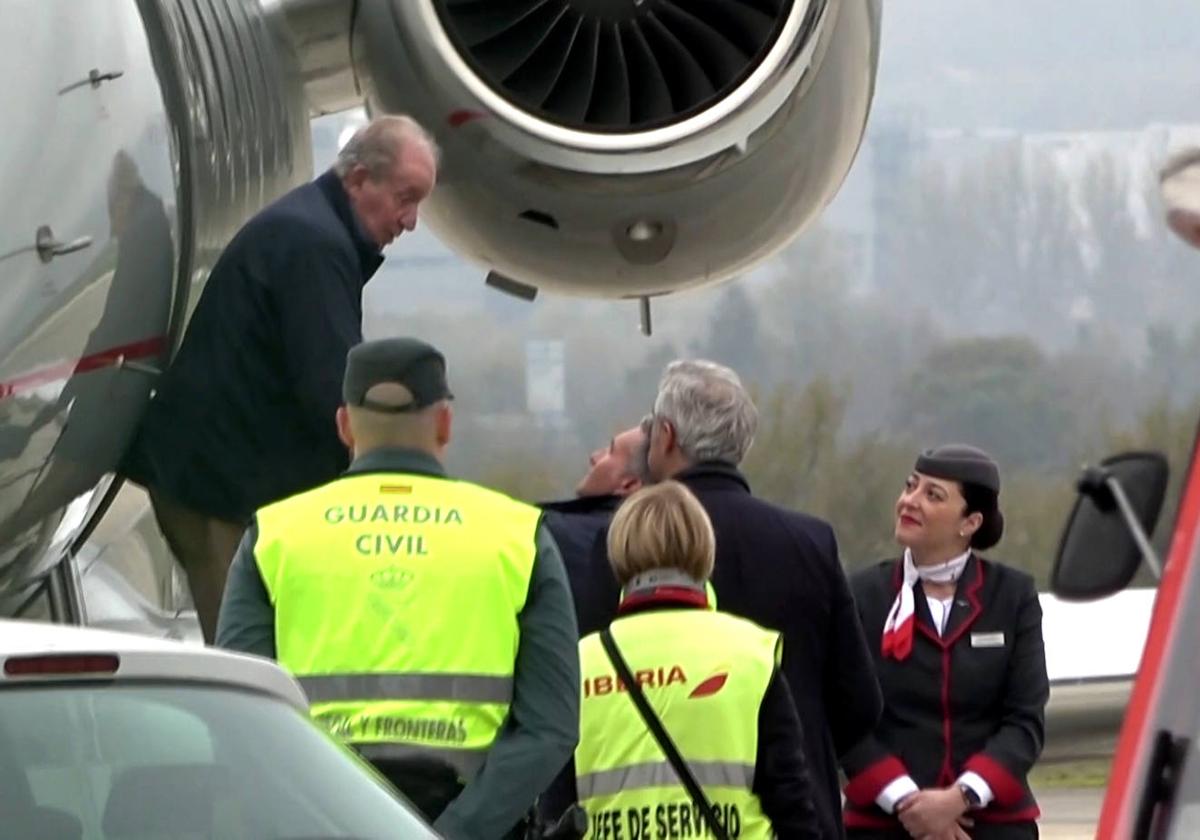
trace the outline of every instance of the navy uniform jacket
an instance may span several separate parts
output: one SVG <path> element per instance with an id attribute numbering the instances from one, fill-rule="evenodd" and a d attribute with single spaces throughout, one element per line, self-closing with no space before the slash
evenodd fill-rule
<path id="1" fill-rule="evenodd" d="M 897 827 L 900 823 L 873 803 L 886 784 L 907 772 L 921 788 L 949 786 L 965 771 L 974 771 L 988 783 L 995 798 L 988 807 L 970 815 L 979 822 L 1019 822 L 1037 819 L 1039 810 L 1025 778 L 1044 746 L 1044 709 L 1049 693 L 1041 624 L 1042 614 L 1034 579 L 1026 573 L 971 555 L 959 580 L 944 635 L 937 634 L 921 584 L 915 585 L 915 622 L 912 654 L 903 662 L 882 658 L 880 642 L 887 614 L 902 583 L 900 559 L 887 560 L 854 574 L 850 583 L 874 657 L 885 702 L 883 716 L 876 730 L 842 758 L 847 777 L 845 822 L 848 827 Z"/>
<path id="2" fill-rule="evenodd" d="M 289 192 L 254 216 L 234 237 L 215 264 L 191 318 L 179 352 L 160 382 L 121 470 L 129 478 L 199 512 L 230 521 L 247 523 L 259 507 L 334 479 L 348 466 L 348 452 L 337 436 L 335 419 L 348 349 L 361 341 L 362 290 L 383 260 L 378 248 L 363 233 L 338 176 L 331 171 Z"/>
<path id="3" fill-rule="evenodd" d="M 823 838 L 844 838 L 836 757 L 873 731 L 879 719 L 882 702 L 869 651 L 839 559 L 834 532 L 825 521 L 780 507 L 752 496 L 748 482 L 734 465 L 718 462 L 700 463 L 674 476 L 696 496 L 711 519 L 716 539 L 716 558 L 712 581 L 720 609 L 782 633 L 784 639 L 782 668 L 804 731 L 804 751 L 813 785 L 814 807 Z M 591 567 L 597 580 L 605 564 L 605 539 L 597 538 L 598 559 Z M 613 598 L 607 620 L 616 616 L 617 600 Z M 611 591 L 601 589 L 599 598 L 612 598 Z"/>
<path id="4" fill-rule="evenodd" d="M 606 628 L 613 619 L 621 595 L 614 574 L 607 561 L 605 546 L 596 547 L 597 539 L 606 539 L 607 527 L 623 498 L 615 495 L 580 497 L 564 501 L 542 503 L 543 521 L 558 545 L 571 587 L 581 637 Z"/>

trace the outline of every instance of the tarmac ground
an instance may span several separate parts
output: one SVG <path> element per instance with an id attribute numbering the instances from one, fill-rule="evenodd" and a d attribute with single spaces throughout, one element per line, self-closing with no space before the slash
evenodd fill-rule
<path id="1" fill-rule="evenodd" d="M 1039 832 L 1042 840 L 1093 840 L 1105 791 L 1103 787 L 1051 787 L 1034 790 L 1042 812 L 1042 817 L 1039 823 Z"/>

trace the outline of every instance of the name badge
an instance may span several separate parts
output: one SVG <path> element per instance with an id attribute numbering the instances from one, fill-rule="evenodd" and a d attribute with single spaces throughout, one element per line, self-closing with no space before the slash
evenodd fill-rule
<path id="1" fill-rule="evenodd" d="M 989 633 L 971 633 L 971 646 L 974 648 L 989 648 L 1004 647 L 1005 643 L 1005 637 L 1003 632 L 993 632 Z"/>

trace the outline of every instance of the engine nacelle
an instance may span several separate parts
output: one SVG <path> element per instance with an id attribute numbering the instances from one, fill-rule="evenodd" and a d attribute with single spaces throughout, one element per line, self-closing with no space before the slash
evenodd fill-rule
<path id="1" fill-rule="evenodd" d="M 361 0 L 352 33 L 354 73 L 370 112 L 408 112 L 435 131 L 444 153 L 440 183 L 423 214 L 431 228 L 454 250 L 522 286 L 604 298 L 650 296 L 717 282 L 746 271 L 790 242 L 836 194 L 858 150 L 871 104 L 879 49 L 880 0 Z"/>

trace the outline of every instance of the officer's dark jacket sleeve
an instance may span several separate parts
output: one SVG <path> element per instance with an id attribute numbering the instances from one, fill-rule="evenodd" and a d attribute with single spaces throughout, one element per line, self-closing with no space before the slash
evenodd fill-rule
<path id="1" fill-rule="evenodd" d="M 805 839 L 820 840 L 821 834 L 813 799 L 814 793 L 806 757 L 801 723 L 786 681 L 777 669 L 771 679 L 760 707 L 758 723 L 758 750 L 752 790 L 757 796 L 779 840 Z"/>
<path id="2" fill-rule="evenodd" d="M 537 551 L 527 602 L 519 620 L 520 641 L 515 670 L 514 693 L 507 722 L 491 748 L 481 771 L 435 823 L 433 828 L 452 840 L 484 840 L 503 836 L 529 811 L 535 800 L 572 756 L 579 738 L 580 674 L 576 622 L 570 592 L 559 551 L 547 529 L 539 524 L 536 537 Z"/>
<path id="3" fill-rule="evenodd" d="M 353 276 L 352 267 L 335 244 L 323 243 L 318 239 L 298 243 L 290 256 L 288 268 L 272 286 L 271 301 L 275 308 L 284 358 L 282 362 L 300 409 L 298 422 L 308 427 L 314 438 L 338 457 L 340 470 L 346 466 L 345 448 L 337 438 L 335 415 L 340 404 L 346 359 L 349 349 L 362 341 L 361 280 Z"/>
<path id="4" fill-rule="evenodd" d="M 909 772 L 899 757 L 890 751 L 873 733 L 866 736 L 842 757 L 841 763 L 849 781 L 844 790 L 846 798 L 851 804 L 863 808 L 869 807 L 888 784 L 905 775 Z"/>
<path id="5" fill-rule="evenodd" d="M 979 774 L 993 790 L 997 806 L 1006 807 L 1019 803 L 1026 795 L 1024 780 L 1042 751 L 1045 734 L 1045 708 L 1049 695 L 1049 687 L 1042 630 L 1042 611 L 1034 580 L 1029 575 L 1022 575 L 1025 585 L 1017 615 L 1013 653 L 1009 660 L 999 712 L 999 723 L 982 750 L 968 758 L 963 767 Z"/>
<path id="6" fill-rule="evenodd" d="M 244 534 L 229 570 L 219 614 L 215 646 L 240 652 L 275 658 L 274 611 L 254 555 L 254 548 L 258 535 L 256 519 Z"/>

